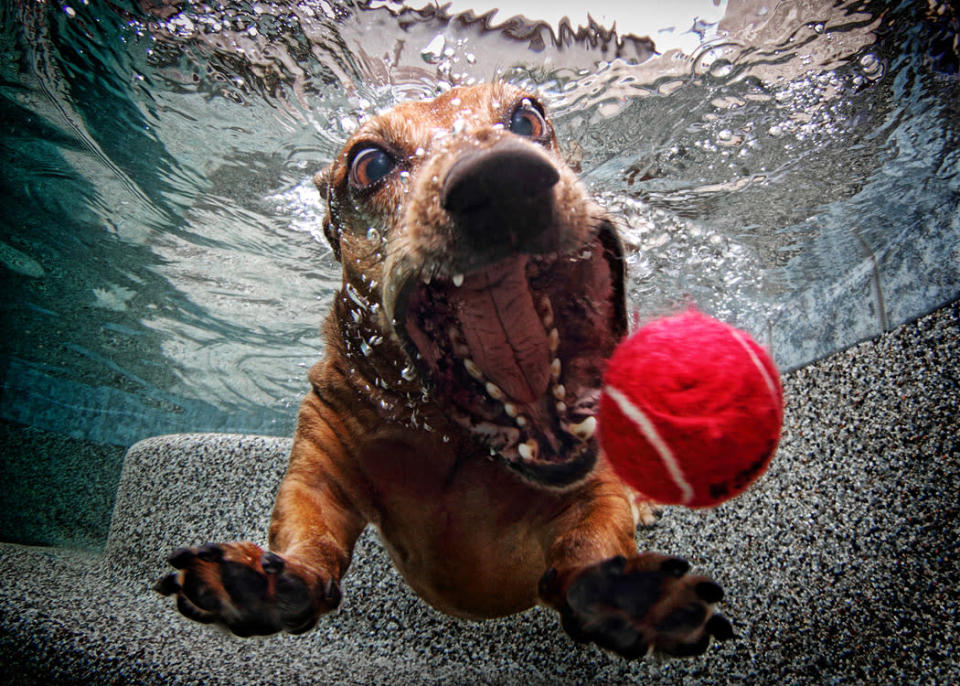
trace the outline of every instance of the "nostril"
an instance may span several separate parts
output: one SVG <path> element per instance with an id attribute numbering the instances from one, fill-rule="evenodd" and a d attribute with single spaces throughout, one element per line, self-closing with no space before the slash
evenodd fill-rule
<path id="1" fill-rule="evenodd" d="M 523 146 L 502 144 L 487 150 L 465 153 L 453 166 L 447 174 L 442 191 L 442 206 L 452 213 L 461 214 L 487 207 L 500 206 L 507 210 L 516 203 L 524 203 L 552 188 L 559 180 L 558 172 L 550 160 L 536 150 Z"/>

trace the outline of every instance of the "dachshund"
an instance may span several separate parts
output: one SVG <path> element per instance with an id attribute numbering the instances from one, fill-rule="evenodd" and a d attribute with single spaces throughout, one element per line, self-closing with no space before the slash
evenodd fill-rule
<path id="1" fill-rule="evenodd" d="M 309 372 L 310 389 L 300 408 L 288 468 L 277 493 L 266 550 L 248 541 L 178 549 L 169 558 L 176 571 L 160 579 L 156 590 L 175 597 L 179 611 L 192 620 L 219 624 L 240 636 L 306 632 L 337 605 L 356 539 L 369 523 L 375 526 L 403 579 L 430 605 L 453 616 L 478 620 L 517 613 L 538 604 L 558 611 L 562 628 L 576 641 L 593 643 L 631 659 L 655 652 L 678 656 L 703 654 L 713 638 L 725 640 L 734 634 L 730 621 L 714 610 L 724 591 L 711 578 L 691 574 L 684 558 L 637 550 L 631 497 L 608 464 L 594 436 L 604 362 L 627 331 L 623 249 L 611 217 L 592 199 L 562 156 L 553 126 L 536 96 L 502 82 L 451 89 L 431 100 L 403 103 L 364 122 L 315 182 L 328 207 L 322 227 L 342 268 L 342 284 L 324 326 L 325 355 Z"/>

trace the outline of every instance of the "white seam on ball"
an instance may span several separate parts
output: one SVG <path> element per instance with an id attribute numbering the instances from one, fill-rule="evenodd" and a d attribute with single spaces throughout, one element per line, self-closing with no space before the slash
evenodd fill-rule
<path id="1" fill-rule="evenodd" d="M 631 421 L 657 452 L 663 464 L 674 483 L 682 492 L 682 505 L 691 502 L 694 496 L 694 489 L 687 481 L 671 449 L 659 434 L 650 419 L 622 393 L 614 387 L 607 385 L 604 390 L 607 394 L 617 405 L 622 413 Z"/>
<path id="2" fill-rule="evenodd" d="M 738 330 L 731 328 L 728 330 L 734 338 L 744 349 L 762 376 L 774 401 L 775 405 L 779 406 L 777 387 L 774 381 L 761 361 L 749 344 Z"/>

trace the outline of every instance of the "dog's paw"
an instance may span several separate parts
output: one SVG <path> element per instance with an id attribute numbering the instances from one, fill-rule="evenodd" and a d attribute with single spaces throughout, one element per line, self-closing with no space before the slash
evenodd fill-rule
<path id="1" fill-rule="evenodd" d="M 224 626 L 238 636 L 265 635 L 283 631 L 300 634 L 312 628 L 321 614 L 337 608 L 342 597 L 336 580 L 322 578 L 315 573 L 272 552 L 266 552 L 253 543 L 242 542 L 225 544 L 207 544 L 194 549 L 180 548 L 167 559 L 178 571 L 159 579 L 154 589 L 164 595 L 175 595 L 178 610 L 187 618 L 203 623 L 214 623 Z"/>
<path id="2" fill-rule="evenodd" d="M 712 638 L 723 640 L 734 637 L 732 626 L 726 618 L 713 610 L 723 596 L 722 588 L 708 577 L 687 575 L 689 564 L 684 559 L 649 553 L 630 559 L 620 556 L 583 568 L 559 573 L 554 569 L 548 570 L 540 581 L 540 596 L 560 611 L 563 629 L 578 642 L 592 642 L 629 658 L 637 658 L 654 651 L 680 657 L 699 655 L 706 651 Z"/>

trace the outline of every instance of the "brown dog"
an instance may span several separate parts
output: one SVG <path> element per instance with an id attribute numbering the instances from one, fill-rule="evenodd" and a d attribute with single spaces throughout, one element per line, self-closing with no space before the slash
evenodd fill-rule
<path id="1" fill-rule="evenodd" d="M 343 285 L 325 327 L 326 357 L 309 371 L 312 388 L 301 407 L 288 470 L 278 492 L 269 535 L 270 553 L 247 541 L 177 550 L 169 560 L 179 570 L 157 583 L 161 593 L 176 594 L 178 609 L 193 620 L 220 623 L 240 635 L 306 631 L 336 605 L 355 541 L 367 523 L 375 524 L 404 579 L 431 605 L 455 616 L 479 619 L 519 612 L 538 603 L 557 609 L 568 634 L 635 658 L 653 649 L 676 655 L 702 654 L 711 639 L 732 636 L 731 624 L 712 609 L 723 593 L 711 579 L 688 575 L 685 560 L 636 550 L 631 507 L 624 488 L 599 455 L 593 430 L 604 362 L 626 330 L 622 250 L 613 225 L 562 161 L 552 127 L 535 98 L 505 84 L 453 89 L 431 101 L 403 104 L 362 124 L 332 165 L 315 179 L 329 206 L 324 228 L 343 269 Z"/>

